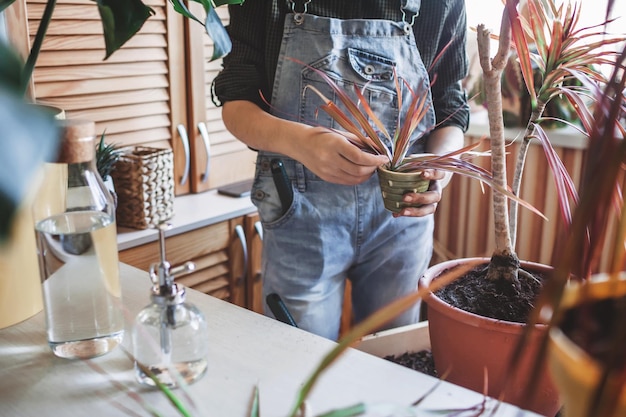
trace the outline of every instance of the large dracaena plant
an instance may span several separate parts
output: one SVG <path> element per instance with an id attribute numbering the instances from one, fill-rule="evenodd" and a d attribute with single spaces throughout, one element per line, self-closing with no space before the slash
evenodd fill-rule
<path id="1" fill-rule="evenodd" d="M 602 23 L 594 27 L 579 28 L 580 3 L 557 4 L 556 0 L 527 0 L 527 18 L 517 11 L 518 0 L 506 0 L 498 43 L 498 51 L 492 59 L 490 51 L 492 35 L 482 24 L 477 27 L 479 58 L 483 72 L 484 86 L 488 107 L 488 114 L 491 143 L 492 175 L 502 184 L 506 184 L 506 170 L 504 126 L 502 114 L 501 75 L 512 47 L 516 50 L 525 84 L 531 98 L 532 111 L 516 159 L 512 188 L 515 195 L 519 194 L 528 146 L 533 139 L 540 141 L 555 181 L 560 210 L 566 225 L 571 222 L 571 200 L 575 205 L 578 198 L 573 182 L 553 148 L 548 136 L 541 126 L 543 112 L 548 102 L 558 95 L 563 95 L 572 103 L 582 123 L 584 132 L 589 131 L 593 119 L 589 111 L 590 102 L 595 99 L 593 91 L 606 81 L 602 73 L 596 69 L 600 65 L 614 63 L 610 52 L 605 52 L 604 47 L 624 40 L 624 38 L 606 38 Z M 488 279 L 506 279 L 513 283 L 518 282 L 519 260 L 515 251 L 517 224 L 517 206 L 515 200 L 511 200 L 511 208 L 507 207 L 507 200 L 495 192 L 493 196 L 495 236 L 495 247 L 487 274 Z M 537 87 L 534 82 L 533 61 L 538 68 L 542 82 Z M 576 78 L 583 86 L 577 86 L 564 82 Z M 538 52 L 531 52 L 528 44 L 533 44 Z"/>

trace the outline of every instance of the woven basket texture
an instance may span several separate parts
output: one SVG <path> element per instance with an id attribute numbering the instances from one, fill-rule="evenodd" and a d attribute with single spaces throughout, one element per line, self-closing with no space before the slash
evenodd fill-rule
<path id="1" fill-rule="evenodd" d="M 124 152 L 111 173 L 118 196 L 118 203 L 116 211 L 116 220 L 118 225 L 138 229 L 145 229 L 158 224 L 171 218 L 174 213 L 174 187 L 173 154 L 172 150 L 139 146 L 131 148 Z"/>

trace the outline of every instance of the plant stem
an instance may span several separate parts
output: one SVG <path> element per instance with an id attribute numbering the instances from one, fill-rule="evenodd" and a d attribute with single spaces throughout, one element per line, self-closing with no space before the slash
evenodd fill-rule
<path id="1" fill-rule="evenodd" d="M 56 4 L 56 0 L 48 0 L 43 14 L 25 66 L 23 74 L 21 90 L 23 96 L 26 92 L 31 80 L 32 74 L 48 28 Z"/>
<path id="2" fill-rule="evenodd" d="M 535 130 L 535 123 L 542 115 L 547 103 L 540 100 L 538 100 L 537 106 L 533 111 L 525 130 L 523 140 L 518 151 L 512 185 L 511 185 L 513 194 L 519 197 L 524 168 L 529 145 Z M 517 231 L 518 211 L 519 205 L 515 200 L 511 200 L 509 204 L 509 227 L 512 247 L 515 248 L 517 236 Z"/>

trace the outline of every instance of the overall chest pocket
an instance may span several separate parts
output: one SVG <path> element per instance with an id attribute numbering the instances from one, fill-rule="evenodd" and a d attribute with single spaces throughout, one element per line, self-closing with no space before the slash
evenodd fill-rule
<path id="1" fill-rule="evenodd" d="M 337 123 L 319 107 L 325 103 L 312 89 L 305 87 L 313 86 L 348 114 L 347 110 L 334 91 L 328 84 L 313 68 L 324 72 L 347 94 L 354 103 L 358 103 L 355 86 L 361 90 L 365 99 L 392 137 L 396 128 L 398 116 L 398 100 L 394 75 L 394 62 L 387 58 L 361 50 L 351 48 L 341 51 L 336 51 L 310 64 L 302 69 L 301 76 L 300 121 L 309 124 L 341 129 Z"/>

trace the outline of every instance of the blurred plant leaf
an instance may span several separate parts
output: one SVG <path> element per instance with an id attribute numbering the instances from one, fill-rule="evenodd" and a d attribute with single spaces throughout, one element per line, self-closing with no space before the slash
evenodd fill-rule
<path id="1" fill-rule="evenodd" d="M 97 4 L 99 13 L 100 13 L 104 34 L 106 51 L 105 60 L 138 32 L 149 17 L 154 15 L 154 11 L 140 0 L 94 0 Z"/>
<path id="2" fill-rule="evenodd" d="M 365 404 L 361 403 L 355 405 L 340 409 L 333 410 L 318 416 L 319 417 L 353 417 L 362 415 L 367 412 L 368 408 Z"/>
<path id="3" fill-rule="evenodd" d="M 0 87 L 13 92 L 16 94 L 21 95 L 21 87 L 25 81 L 23 78 L 24 72 L 24 63 L 20 56 L 7 44 L 0 42 Z"/>
<path id="4" fill-rule="evenodd" d="M 12 152 L 0 152 L 0 241 L 6 239 L 10 230 L 10 226 L 16 211 L 24 201 L 27 191 L 33 187 L 36 172 L 44 161 L 53 158 L 59 138 L 60 132 L 53 114 L 36 105 L 25 103 L 21 96 L 0 87 L 0 148 Z"/>
<path id="5" fill-rule="evenodd" d="M 15 0 L 0 0 L 0 13 L 16 1 Z"/>
<path id="6" fill-rule="evenodd" d="M 252 402 L 250 410 L 250 417 L 260 417 L 260 412 L 259 401 L 260 403 L 259 395 L 260 395 L 258 386 L 255 386 L 255 389 L 254 389 Z"/>
<path id="7" fill-rule="evenodd" d="M 207 15 L 204 25 L 207 33 L 213 41 L 214 45 L 211 61 L 218 59 L 228 54 L 232 48 L 232 43 L 228 34 L 214 8 L 211 8 L 206 11 Z"/>

